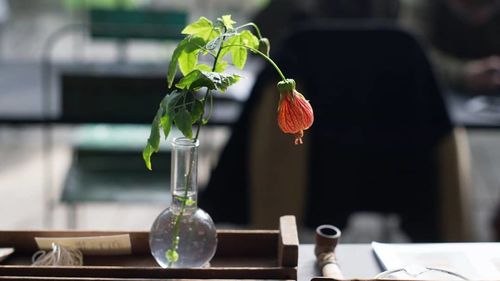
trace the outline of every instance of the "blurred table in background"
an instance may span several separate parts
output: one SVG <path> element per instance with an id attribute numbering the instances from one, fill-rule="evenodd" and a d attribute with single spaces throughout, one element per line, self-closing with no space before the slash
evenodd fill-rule
<path id="1" fill-rule="evenodd" d="M 500 129 L 500 95 L 489 95 L 491 96 L 481 95 L 474 96 L 451 91 L 447 91 L 445 95 L 445 99 L 450 114 L 453 121 L 456 125 L 460 125 L 470 129 Z"/>
<path id="2" fill-rule="evenodd" d="M 1 62 L 0 67 L 0 123 L 41 123 L 45 122 L 58 123 L 100 123 L 108 121 L 112 123 L 151 123 L 161 98 L 167 93 L 166 77 L 167 63 L 155 64 L 107 63 L 56 64 L 47 69 L 42 69 L 42 65 L 38 63 L 12 62 Z M 240 82 L 230 88 L 227 93 L 213 95 L 217 100 L 210 124 L 218 124 L 229 125 L 236 121 L 241 110 L 242 103 L 248 98 L 261 62 L 250 62 L 246 70 L 233 70 L 242 76 Z M 119 110 L 123 103 L 130 106 L 129 111 L 116 111 L 115 119 L 110 111 L 114 108 Z M 145 116 L 134 116 L 134 111 L 144 111 L 152 113 Z M 101 113 L 104 107 L 107 116 L 100 120 L 103 116 L 92 116 L 92 112 Z M 74 111 L 78 105 L 80 113 L 85 113 L 85 116 L 75 116 Z M 85 95 L 93 99 L 89 105 L 84 99 Z M 113 103 L 91 104 L 97 100 Z M 145 89 L 144 96 L 140 94 L 141 86 Z M 73 108 L 65 108 L 64 105 L 73 105 Z M 122 97 L 128 97 L 133 99 L 128 101 Z M 86 88 L 94 91 L 86 93 Z M 99 96 L 91 95 L 98 91 Z M 74 98 L 79 99 L 75 105 Z M 120 91 L 113 91 L 114 87 Z M 127 94 L 126 90 L 132 91 Z"/>
<path id="3" fill-rule="evenodd" d="M 42 67 L 40 63 L 5 61 L 0 63 L 0 123 L 41 123 L 45 122 L 66 123 L 75 123 L 75 120 L 64 118 L 62 104 L 63 96 L 72 93 L 61 91 L 62 78 L 74 87 L 81 83 L 87 84 L 95 78 L 100 79 L 100 86 L 105 87 L 128 77 L 139 82 L 152 82 L 158 85 L 158 102 L 167 91 L 166 78 L 167 63 L 155 64 L 108 63 L 56 64 L 50 71 L 50 75 L 45 78 L 42 74 Z M 453 123 L 470 128 L 488 128 L 493 129 L 500 128 L 500 96 L 471 96 L 448 91 L 445 98 Z M 249 96 L 258 71 L 262 66 L 262 62 L 252 59 L 244 71 L 235 71 L 243 76 L 240 82 L 230 88 L 227 93 L 215 95 L 218 100 L 210 123 L 231 124 L 237 120 L 243 104 Z M 151 121 L 157 106 L 156 100 L 153 105 L 142 104 L 141 106 L 152 112 L 146 123 Z M 49 87 L 49 93 L 44 93 L 42 89 L 42 79 L 48 79 Z M 110 93 L 111 98 L 121 93 Z M 49 98 L 44 100 L 44 95 Z M 152 89 L 151 84 L 147 88 Z M 115 102 L 118 106 L 120 101 Z"/>

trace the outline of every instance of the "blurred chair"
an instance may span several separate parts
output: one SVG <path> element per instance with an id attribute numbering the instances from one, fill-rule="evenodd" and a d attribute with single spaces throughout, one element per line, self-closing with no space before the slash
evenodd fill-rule
<path id="1" fill-rule="evenodd" d="M 184 36 L 180 33 L 184 26 L 186 26 L 188 19 L 188 14 L 184 11 L 157 10 L 143 9 L 132 10 L 124 9 L 90 9 L 89 14 L 90 36 L 95 40 L 103 39 L 108 40 L 112 39 L 119 43 L 119 60 L 126 60 L 126 43 L 132 40 L 182 40 Z"/>
<path id="2" fill-rule="evenodd" d="M 295 214 L 304 226 L 311 228 L 326 223 L 344 227 L 349 214 L 360 211 L 374 211 L 386 214 L 399 214 L 403 228 L 413 241 L 440 241 L 465 240 L 470 239 L 468 195 L 469 184 L 468 147 L 464 130 L 451 124 L 443 99 L 426 56 L 417 41 L 407 33 L 391 26 L 368 24 L 332 24 L 324 23 L 307 25 L 287 38 L 281 50 L 276 50 L 279 63 L 288 78 L 295 78 L 299 84 L 298 89 L 309 99 L 315 111 L 315 123 L 306 133 L 303 146 L 293 146 L 293 136 L 281 134 L 275 122 L 278 94 L 275 85 L 279 79 L 270 67 L 262 72 L 248 101 L 205 191 L 200 198 L 200 206 L 208 211 L 218 223 L 249 223 L 256 227 L 268 227 L 281 214 Z"/>
<path id="3" fill-rule="evenodd" d="M 80 124 L 74 130 L 72 162 L 64 182 L 63 190 L 60 200 L 68 205 L 68 227 L 77 228 L 77 210 L 79 204 L 88 203 L 122 202 L 131 203 L 161 203 L 167 206 L 170 199 L 169 187 L 170 177 L 170 146 L 162 147 L 162 151 L 155 158 L 155 166 L 153 171 L 148 171 L 143 163 L 141 152 L 149 133 L 152 116 L 164 94 L 165 81 L 164 77 L 137 75 L 126 77 L 107 75 L 97 75 L 66 73 L 61 76 L 61 118 L 65 123 Z"/>
<path id="4" fill-rule="evenodd" d="M 76 213 L 78 204 L 92 202 L 163 202 L 167 205 L 170 199 L 168 188 L 170 163 L 168 147 L 159 155 L 154 172 L 148 172 L 142 161 L 141 152 L 149 133 L 149 125 L 153 118 L 157 107 L 167 89 L 165 81 L 165 68 L 163 62 L 160 71 L 158 66 L 145 63 L 125 63 L 127 60 L 124 43 L 119 45 L 119 55 L 117 63 L 90 63 L 84 59 L 76 60 L 72 63 L 62 65 L 54 62 L 52 58 L 55 47 L 66 36 L 78 33 L 89 36 L 93 40 L 110 40 L 123 43 L 133 40 L 180 40 L 179 34 L 187 22 L 187 12 L 166 10 L 88 9 L 88 24 L 71 24 L 62 27 L 50 35 L 45 44 L 42 56 L 42 78 L 43 104 L 47 128 L 44 140 L 47 161 L 51 162 L 50 153 L 52 142 L 51 129 L 54 123 L 77 124 L 87 124 L 77 127 L 72 162 L 64 182 L 63 190 L 60 200 L 69 206 L 68 227 L 76 227 Z M 60 103 L 53 97 L 51 77 L 54 72 L 59 79 Z M 53 183 L 48 162 L 46 174 L 46 186 L 49 190 Z M 84 50 L 92 41 L 87 41 L 79 47 Z M 54 203 L 49 198 L 48 206 L 52 211 Z M 51 210 L 45 224 L 50 224 Z M 59 104 L 60 108 L 54 111 L 53 106 Z M 136 124 L 133 126 L 122 126 L 125 124 Z"/>

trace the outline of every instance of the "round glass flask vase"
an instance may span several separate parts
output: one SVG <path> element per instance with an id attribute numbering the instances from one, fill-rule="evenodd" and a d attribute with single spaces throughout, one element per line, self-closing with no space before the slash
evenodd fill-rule
<path id="1" fill-rule="evenodd" d="M 179 268 L 208 266 L 209 262 L 215 253 L 217 244 L 217 236 L 215 226 L 210 216 L 204 211 L 197 207 L 197 180 L 198 150 L 199 142 L 182 137 L 174 139 L 172 143 L 171 180 L 171 189 L 172 199 L 170 207 L 161 212 L 154 222 L 150 232 L 149 243 L 152 254 L 160 266 L 164 268 Z"/>

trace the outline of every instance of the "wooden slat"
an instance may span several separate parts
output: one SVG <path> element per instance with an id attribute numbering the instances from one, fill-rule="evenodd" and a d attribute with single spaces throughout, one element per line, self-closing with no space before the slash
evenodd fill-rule
<path id="1" fill-rule="evenodd" d="M 149 232 L 129 231 L 131 232 L 123 231 L 0 231 L 0 247 L 12 247 L 16 249 L 16 253 L 27 254 L 31 254 L 38 249 L 34 237 L 76 237 L 99 236 L 126 234 L 130 234 L 133 255 L 150 255 L 149 244 Z M 275 255 L 274 250 L 278 240 L 279 231 L 275 230 L 219 230 L 218 235 L 219 245 L 227 245 L 218 249 L 217 255 L 225 256 L 246 255 L 254 256 Z"/>
<path id="2" fill-rule="evenodd" d="M 0 281 L 17 281 L 21 280 L 42 281 L 50 280 L 61 281 L 132 281 L 130 280 L 137 281 L 173 281 L 170 279 L 166 279 L 162 278 L 160 279 L 154 278 L 156 279 L 146 279 L 142 278 L 138 279 L 137 278 L 133 279 L 127 278 L 103 278 L 97 277 L 93 278 L 81 277 L 48 277 L 26 276 L 0 276 Z M 174 279 L 177 281 L 200 281 L 219 280 L 221 279 Z M 242 280 L 249 281 L 256 281 L 262 279 L 249 279 L 243 278 L 245 279 L 223 279 L 226 281 L 238 281 Z M 292 279 L 281 279 L 284 281 L 292 281 Z"/>
<path id="3" fill-rule="evenodd" d="M 15 266 L 2 266 L 0 269 L 0 276 L 24 276 L 47 277 L 79 277 L 94 278 L 96 277 L 103 278 L 184 278 L 188 277 L 191 279 L 236 279 L 240 278 L 265 279 L 292 279 L 296 280 L 297 273 L 295 268 L 270 267 L 252 268 L 176 268 L 170 269 L 154 268 L 132 267 L 106 267 L 100 266 L 68 267 L 37 267 Z"/>
<path id="4" fill-rule="evenodd" d="M 15 247 L 15 253 L 4 261 L 4 265 L 0 265 L 0 280 L 87 280 L 120 280 L 128 278 L 134 278 L 141 280 L 170 278 L 209 279 L 244 279 L 297 280 L 298 246 L 297 231 L 294 217 L 289 216 L 281 218 L 280 225 L 280 230 L 218 230 L 219 245 L 215 256 L 211 262 L 212 266 L 207 268 L 165 269 L 159 267 L 155 262 L 150 253 L 148 232 L 106 231 L 0 231 L 0 247 Z M 85 266 L 73 267 L 49 267 L 31 266 L 31 255 L 38 250 L 34 237 L 79 237 L 117 235 L 118 234 L 130 234 L 132 249 L 132 255 L 117 256 L 97 256 L 85 255 L 84 260 Z M 277 254 L 276 248 L 280 249 Z"/>
<path id="5" fill-rule="evenodd" d="M 282 216 L 280 219 L 280 231 L 278 249 L 278 261 L 280 266 L 289 267 L 296 267 L 298 264 L 298 254 L 299 244 L 298 235 L 295 217 L 293 216 Z"/>

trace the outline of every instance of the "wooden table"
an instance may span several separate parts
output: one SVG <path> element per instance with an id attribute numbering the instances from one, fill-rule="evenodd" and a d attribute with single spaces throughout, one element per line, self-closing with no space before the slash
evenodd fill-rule
<path id="1" fill-rule="evenodd" d="M 339 264 L 344 275 L 344 277 L 348 279 L 353 278 L 372 278 L 382 271 L 373 252 L 369 244 L 342 244 L 337 247 L 336 252 Z M 298 281 L 310 281 L 312 277 L 319 276 L 321 274 L 315 263 L 314 249 L 314 245 L 310 244 L 300 245 L 299 252 Z"/>

